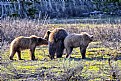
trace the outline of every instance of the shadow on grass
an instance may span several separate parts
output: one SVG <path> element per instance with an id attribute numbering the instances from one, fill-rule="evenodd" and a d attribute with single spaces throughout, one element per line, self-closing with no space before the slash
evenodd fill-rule
<path id="1" fill-rule="evenodd" d="M 94 59 L 88 58 L 84 59 L 80 58 L 72 57 L 68 59 L 71 61 L 76 61 L 87 60 L 92 61 Z M 65 59 L 67 59 L 66 57 Z"/>
<path id="2" fill-rule="evenodd" d="M 72 60 L 77 61 L 82 61 L 80 60 L 91 61 L 95 60 L 99 61 L 104 60 L 108 60 L 110 58 L 104 58 L 103 56 L 103 58 L 99 56 L 99 57 L 88 58 L 88 57 L 84 59 L 80 58 L 77 58 L 73 57 L 69 58 L 70 61 L 74 61 Z M 121 60 L 121 59 L 120 58 L 120 60 Z"/>
<path id="3" fill-rule="evenodd" d="M 73 61 L 79 61 L 84 60 L 89 61 L 98 60 L 96 61 L 108 60 L 109 58 L 110 57 L 105 57 L 97 56 L 99 57 L 88 58 L 88 57 L 84 59 L 80 58 L 78 58 L 72 57 L 68 59 L 71 61 L 75 60 Z M 117 57 L 119 58 L 113 59 L 116 60 L 121 60 L 121 57 Z"/>

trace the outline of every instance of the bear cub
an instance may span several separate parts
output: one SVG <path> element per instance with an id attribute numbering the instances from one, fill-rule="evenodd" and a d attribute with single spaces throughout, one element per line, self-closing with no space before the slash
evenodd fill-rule
<path id="1" fill-rule="evenodd" d="M 10 47 L 10 54 L 9 59 L 12 60 L 13 60 L 13 58 L 16 52 L 19 60 L 23 60 L 21 57 L 21 50 L 30 49 L 30 52 L 31 60 L 35 60 L 35 56 L 34 53 L 36 46 L 43 45 L 48 45 L 48 41 L 47 40 L 37 36 L 33 35 L 29 37 L 20 36 L 16 38 L 11 42 Z"/>
<path id="2" fill-rule="evenodd" d="M 85 59 L 86 58 L 85 53 L 86 53 L 86 49 L 89 43 L 93 40 L 93 36 L 88 34 L 89 33 L 83 32 L 80 34 L 71 34 L 66 37 L 64 41 L 64 45 L 67 53 L 66 58 L 70 58 L 71 53 L 73 49 L 73 48 L 80 47 L 80 51 L 82 56 L 82 59 Z"/>

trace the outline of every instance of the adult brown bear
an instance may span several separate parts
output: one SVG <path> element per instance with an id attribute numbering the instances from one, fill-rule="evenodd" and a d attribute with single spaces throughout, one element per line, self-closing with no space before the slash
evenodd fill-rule
<path id="1" fill-rule="evenodd" d="M 30 49 L 31 60 L 35 60 L 35 56 L 34 53 L 36 46 L 43 45 L 47 45 L 48 43 L 48 41 L 47 40 L 37 36 L 33 35 L 29 37 L 27 37 L 21 36 L 16 38 L 11 42 L 10 47 L 10 54 L 9 59 L 12 60 L 13 60 L 13 58 L 16 52 L 17 52 L 18 58 L 19 60 L 23 60 L 21 58 L 21 50 Z"/>
<path id="2" fill-rule="evenodd" d="M 88 34 L 89 33 L 83 32 L 80 34 L 71 34 L 66 37 L 64 41 L 64 44 L 67 54 L 66 58 L 70 58 L 71 53 L 73 49 L 73 48 L 80 47 L 80 51 L 82 55 L 82 59 L 86 58 L 85 53 L 86 53 L 86 49 L 89 43 L 93 40 L 93 36 Z"/>
<path id="3" fill-rule="evenodd" d="M 57 28 L 52 31 L 50 31 L 48 30 L 45 35 L 44 38 L 48 40 L 49 48 L 49 52 L 51 60 L 52 58 L 53 60 L 56 52 L 56 57 L 59 58 L 61 58 L 63 54 L 64 48 L 64 40 L 65 38 L 68 34 L 65 29 L 61 28 Z"/>

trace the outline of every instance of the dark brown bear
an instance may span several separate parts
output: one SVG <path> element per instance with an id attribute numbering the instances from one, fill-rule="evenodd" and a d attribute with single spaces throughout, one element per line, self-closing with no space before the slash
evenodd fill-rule
<path id="1" fill-rule="evenodd" d="M 48 40 L 49 48 L 49 52 L 51 60 L 52 58 L 53 60 L 56 52 L 56 57 L 59 58 L 61 58 L 63 54 L 64 48 L 64 40 L 67 35 L 68 35 L 66 31 L 67 30 L 65 30 L 61 28 L 57 28 L 52 31 L 50 31 L 48 30 L 45 35 L 44 38 Z"/>
<path id="2" fill-rule="evenodd" d="M 67 54 L 66 58 L 70 58 L 71 53 L 73 49 L 73 48 L 80 47 L 80 51 L 82 55 L 82 59 L 85 59 L 86 58 L 85 53 L 86 53 L 86 49 L 89 43 L 93 40 L 93 36 L 88 34 L 89 33 L 84 32 L 80 34 L 71 34 L 66 37 L 64 41 L 64 45 L 67 52 Z"/>
<path id="3" fill-rule="evenodd" d="M 17 52 L 18 58 L 19 60 L 23 60 L 21 58 L 21 50 L 30 49 L 31 60 L 35 60 L 35 56 L 34 53 L 36 46 L 43 45 L 47 45 L 48 43 L 48 41 L 47 40 L 40 37 L 38 37 L 34 35 L 33 35 L 29 37 L 27 37 L 21 36 L 16 38 L 11 42 L 10 49 L 10 57 L 9 55 L 10 60 L 13 60 L 13 58 L 16 52 Z"/>

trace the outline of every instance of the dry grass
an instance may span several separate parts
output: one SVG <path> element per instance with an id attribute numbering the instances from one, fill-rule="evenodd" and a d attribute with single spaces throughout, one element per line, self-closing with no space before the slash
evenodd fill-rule
<path id="1" fill-rule="evenodd" d="M 15 19 L 17 20 L 13 19 L 7 18 L 3 20 L 0 20 L 1 26 L 1 28 L 0 28 L 4 33 L 5 38 L 10 41 L 14 38 L 21 35 L 25 36 L 29 36 L 33 34 L 40 36 L 43 36 L 44 34 L 48 29 L 51 30 L 58 27 L 63 28 L 64 28 L 70 33 L 79 33 L 85 31 L 83 32 L 87 32 L 94 35 L 95 36 L 95 40 L 100 40 L 115 41 L 119 41 L 120 43 L 121 39 L 120 37 L 121 35 L 121 28 L 119 23 L 115 24 L 111 24 L 110 22 L 106 24 L 106 23 L 99 24 L 95 24 L 96 22 L 94 23 L 93 21 L 91 24 L 87 23 L 83 24 L 74 22 L 76 23 L 72 24 L 66 24 L 66 19 L 62 21 L 65 22 L 65 24 L 51 24 L 51 20 L 47 21 L 49 20 L 36 20 L 20 19 Z"/>

